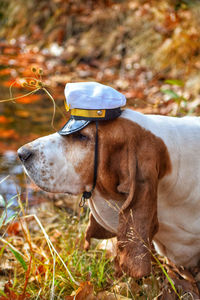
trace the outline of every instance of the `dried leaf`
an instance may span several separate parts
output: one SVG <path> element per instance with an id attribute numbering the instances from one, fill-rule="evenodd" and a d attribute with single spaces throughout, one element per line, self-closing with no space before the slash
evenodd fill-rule
<path id="1" fill-rule="evenodd" d="M 99 293 L 98 292 L 97 299 L 98 300 L 129 300 L 133 298 L 128 298 L 124 296 L 117 294 L 112 293 L 104 291 Z"/>
<path id="2" fill-rule="evenodd" d="M 37 101 L 41 99 L 40 96 L 41 95 L 32 94 L 34 95 L 30 95 L 26 97 L 22 97 L 22 98 L 16 100 L 16 102 L 26 104 L 32 103 Z"/>
<path id="3" fill-rule="evenodd" d="M 17 116 L 21 117 L 22 118 L 26 118 L 30 117 L 30 112 L 23 110 L 18 110 L 20 111 L 16 111 L 15 114 Z"/>
<path id="4" fill-rule="evenodd" d="M 0 123 L 2 124 L 6 124 L 10 122 L 10 119 L 2 115 L 0 117 Z"/>
<path id="5" fill-rule="evenodd" d="M 66 296 L 65 300 L 75 300 L 73 299 L 80 300 L 97 300 L 96 296 L 94 296 L 93 289 L 93 285 L 88 281 L 86 282 L 81 283 L 80 287 L 70 296 Z"/>
<path id="6" fill-rule="evenodd" d="M 7 229 L 7 234 L 10 235 L 18 235 L 21 230 L 21 224 L 19 222 L 15 222 L 10 224 L 9 225 Z"/>
<path id="7" fill-rule="evenodd" d="M 7 297 L 3 296 L 0 297 L 0 300 L 17 300 L 19 299 L 17 294 L 12 290 L 12 284 L 10 281 L 6 283 L 4 288 L 4 292 Z"/>
<path id="8" fill-rule="evenodd" d="M 1 139 L 5 139 L 9 138 L 18 139 L 19 137 L 19 136 L 14 129 L 6 129 L 8 130 L 0 128 L 0 137 Z"/>
<path id="9" fill-rule="evenodd" d="M 20 88 L 21 88 L 21 86 L 17 81 L 13 80 L 8 80 L 10 81 L 5 81 L 1 83 L 3 86 L 10 88 L 11 84 L 13 86 L 11 87 Z"/>

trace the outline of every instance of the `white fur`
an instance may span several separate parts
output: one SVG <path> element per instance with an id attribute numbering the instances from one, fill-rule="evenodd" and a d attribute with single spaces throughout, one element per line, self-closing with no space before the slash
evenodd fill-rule
<path id="1" fill-rule="evenodd" d="M 29 161 L 25 163 L 25 169 L 27 173 L 36 184 L 43 189 L 50 192 L 69 193 L 74 194 L 78 194 L 82 192 L 83 186 L 82 188 L 83 183 L 79 175 L 75 170 L 75 167 L 79 165 L 79 164 L 87 153 L 87 150 L 81 150 L 76 147 L 74 148 L 70 145 L 64 142 L 64 138 L 57 133 L 37 139 L 25 146 L 34 152 L 34 160 Z"/>

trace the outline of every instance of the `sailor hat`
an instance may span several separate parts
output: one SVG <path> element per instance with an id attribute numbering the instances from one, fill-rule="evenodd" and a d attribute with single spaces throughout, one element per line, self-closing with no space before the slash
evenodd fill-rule
<path id="1" fill-rule="evenodd" d="M 95 82 L 80 82 L 78 83 L 70 83 L 66 84 L 64 93 L 66 98 L 65 103 L 66 110 L 71 112 L 71 116 L 69 120 L 58 133 L 61 135 L 67 135 L 75 132 L 80 130 L 88 125 L 91 121 L 111 120 L 118 117 L 121 113 L 121 107 L 126 104 L 126 100 L 125 96 L 116 90 L 111 87 Z"/>

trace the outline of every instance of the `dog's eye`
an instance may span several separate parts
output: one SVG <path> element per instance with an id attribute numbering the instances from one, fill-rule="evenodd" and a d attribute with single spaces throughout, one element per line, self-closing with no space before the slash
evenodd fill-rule
<path id="1" fill-rule="evenodd" d="M 84 141 L 84 140 L 88 140 L 89 139 L 88 136 L 81 134 L 83 133 L 78 132 L 76 133 L 74 133 L 73 136 L 74 139 Z"/>

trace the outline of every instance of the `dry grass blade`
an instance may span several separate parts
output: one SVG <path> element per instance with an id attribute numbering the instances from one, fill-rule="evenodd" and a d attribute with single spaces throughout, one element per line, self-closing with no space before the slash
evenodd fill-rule
<path id="1" fill-rule="evenodd" d="M 51 122 L 51 125 L 54 129 L 54 124 L 53 126 L 54 122 L 56 107 L 55 100 L 53 98 L 46 88 L 43 87 L 43 89 L 47 95 L 48 95 L 51 100 L 53 104 L 53 114 Z"/>
<path id="2" fill-rule="evenodd" d="M 53 254 L 52 249 L 54 252 L 58 257 L 65 268 L 70 278 L 75 285 L 79 286 L 80 284 L 80 283 L 76 281 L 73 277 L 71 273 L 67 267 L 65 263 L 59 254 L 56 250 L 49 238 L 45 230 L 37 216 L 34 214 L 32 215 L 24 216 L 24 218 L 27 218 L 25 219 L 32 217 L 34 217 L 36 221 L 41 229 L 44 235 L 50 250 L 52 256 L 53 258 Z"/>
<path id="3" fill-rule="evenodd" d="M 54 295 L 55 281 L 55 254 L 53 257 L 53 278 L 52 282 L 51 291 L 50 300 L 53 300 L 54 299 Z"/>
<path id="4" fill-rule="evenodd" d="M 1 184 L 11 176 L 9 175 L 5 177 L 0 181 L 0 185 Z"/>

